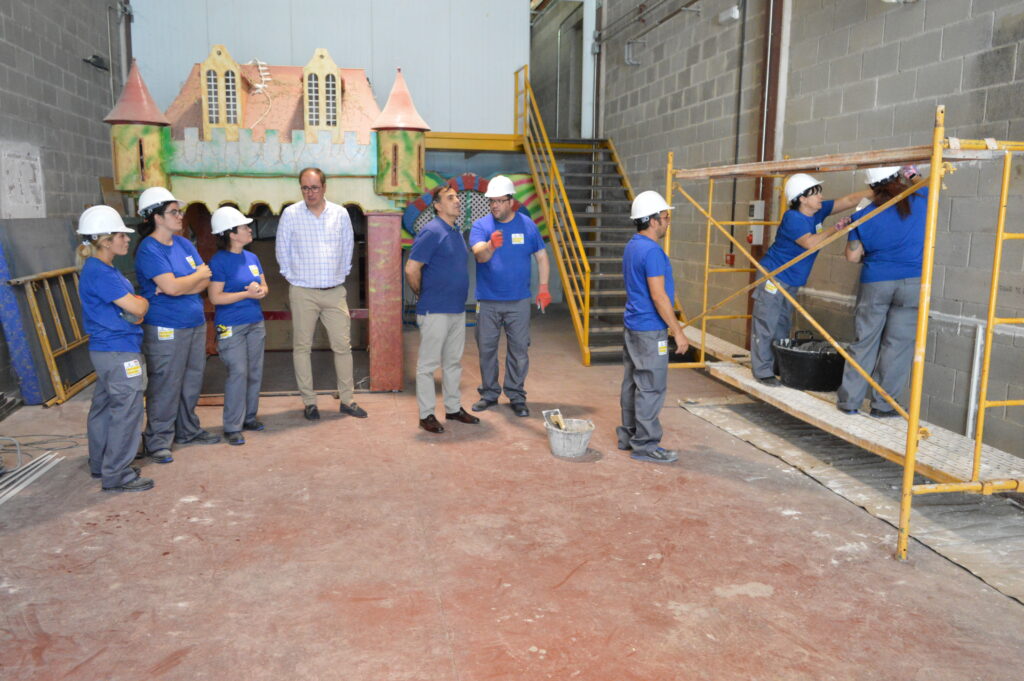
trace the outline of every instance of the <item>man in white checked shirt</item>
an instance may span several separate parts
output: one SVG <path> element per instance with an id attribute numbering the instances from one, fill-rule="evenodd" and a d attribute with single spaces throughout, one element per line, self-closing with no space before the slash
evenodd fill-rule
<path id="1" fill-rule="evenodd" d="M 311 346 L 318 319 L 322 322 L 327 332 L 333 354 L 340 402 L 339 411 L 343 415 L 365 418 L 368 414 L 353 401 L 353 370 L 350 342 L 350 319 L 344 283 L 351 269 L 354 241 L 351 220 L 345 208 L 325 199 L 326 179 L 320 168 L 306 168 L 300 172 L 299 181 L 304 202 L 290 205 L 282 212 L 276 236 L 276 256 L 282 274 L 289 283 L 289 297 L 293 327 L 293 364 L 299 391 L 304 404 L 304 417 L 309 420 L 319 420 L 311 368 Z"/>

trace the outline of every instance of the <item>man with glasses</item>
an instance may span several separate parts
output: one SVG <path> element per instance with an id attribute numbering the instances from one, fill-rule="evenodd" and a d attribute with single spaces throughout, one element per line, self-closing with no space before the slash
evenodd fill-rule
<path id="1" fill-rule="evenodd" d="M 862 200 L 871 196 L 871 190 L 856 192 L 834 200 L 823 200 L 822 184 L 810 175 L 799 173 L 790 177 L 785 184 L 785 195 L 790 208 L 785 213 L 772 245 L 759 263 L 770 272 L 808 250 L 813 249 L 834 233 L 849 224 L 849 219 L 841 220 L 828 229 L 823 229 L 823 222 L 829 215 L 851 210 Z M 793 307 L 772 281 L 766 281 L 755 289 L 751 296 L 754 301 L 752 313 L 751 367 L 754 378 L 764 385 L 769 387 L 781 385 L 775 375 L 772 342 L 789 336 Z M 776 275 L 775 279 L 794 297 L 808 279 L 817 255 L 814 253 Z"/>
<path id="2" fill-rule="evenodd" d="M 324 324 L 333 353 L 341 415 L 367 418 L 367 412 L 354 402 L 353 368 L 350 341 L 350 319 L 344 283 L 351 270 L 354 246 L 354 236 L 350 217 L 344 207 L 325 200 L 326 178 L 319 168 L 310 167 L 300 171 L 299 180 L 303 202 L 290 205 L 282 213 L 276 235 L 276 257 L 282 274 L 289 283 L 289 298 L 293 329 L 293 365 L 306 419 L 313 421 L 320 419 L 313 384 L 311 364 L 311 347 L 318 319 Z"/>
<path id="3" fill-rule="evenodd" d="M 496 404 L 503 389 L 516 416 L 529 416 L 524 385 L 529 366 L 528 348 L 530 344 L 531 283 L 532 259 L 537 261 L 539 290 L 536 301 L 542 312 L 551 301 L 548 285 L 549 265 L 544 243 L 536 225 L 530 218 L 516 210 L 513 182 L 507 177 L 500 175 L 491 180 L 485 193 L 489 201 L 490 213 L 473 224 L 470 234 L 470 245 L 476 260 L 476 292 L 479 308 L 476 332 L 481 374 L 480 399 L 472 407 L 472 411 L 483 411 Z M 498 348 L 502 330 L 506 334 L 507 348 L 503 387 L 499 386 Z"/>

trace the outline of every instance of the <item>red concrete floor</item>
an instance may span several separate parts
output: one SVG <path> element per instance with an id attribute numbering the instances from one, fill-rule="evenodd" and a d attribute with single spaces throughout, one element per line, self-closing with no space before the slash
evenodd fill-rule
<path id="1" fill-rule="evenodd" d="M 504 406 L 486 413 L 481 427 L 455 424 L 441 437 L 418 431 L 413 393 L 359 395 L 371 418 L 364 421 L 339 418 L 329 397 L 320 400 L 324 421 L 306 424 L 297 398 L 265 399 L 261 411 L 269 430 L 247 435 L 247 446 L 183 447 L 172 465 L 145 465 L 158 484 L 150 493 L 107 495 L 88 476 L 82 448 L 0 509 L 0 679 L 251 679 L 453 681 L 520 679 L 644 680 L 1018 679 L 1024 656 L 1024 607 L 916 543 L 906 564 L 893 561 L 894 530 L 791 468 L 674 406 L 675 397 L 727 395 L 728 389 L 692 370 L 671 373 L 669 405 L 663 415 L 667 442 L 683 450 L 678 465 L 636 463 L 614 447 L 620 366 L 580 367 L 568 321 L 556 315 L 536 320 L 529 387 L 533 418 L 518 419 Z M 539 412 L 550 406 L 596 420 L 598 460 L 568 463 L 550 456 Z M 23 408 L 1 424 L 4 435 L 83 432 L 88 399 L 83 395 L 58 408 Z M 477 373 L 471 333 L 463 373 L 463 403 L 474 402 Z M 219 409 L 203 407 L 204 425 L 218 427 Z M 406 334 L 409 378 L 418 336 Z"/>

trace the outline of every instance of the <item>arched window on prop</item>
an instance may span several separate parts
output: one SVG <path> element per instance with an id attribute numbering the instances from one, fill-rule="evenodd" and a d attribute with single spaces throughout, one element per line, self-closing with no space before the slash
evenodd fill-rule
<path id="1" fill-rule="evenodd" d="M 320 118 L 319 113 L 319 80 L 317 74 L 309 74 L 307 77 L 306 98 L 307 102 L 307 124 L 310 126 L 318 126 Z"/>
<path id="2" fill-rule="evenodd" d="M 213 124 L 220 124 L 218 85 L 218 80 L 216 71 L 210 68 L 206 73 L 207 103 L 207 109 L 208 123 Z"/>
<path id="3" fill-rule="evenodd" d="M 326 74 L 325 79 L 325 125 L 331 127 L 337 127 L 337 87 L 336 76 L 333 74 Z"/>
<path id="4" fill-rule="evenodd" d="M 238 125 L 238 99 L 235 71 L 227 70 L 224 75 L 225 107 L 225 116 L 227 124 Z"/>

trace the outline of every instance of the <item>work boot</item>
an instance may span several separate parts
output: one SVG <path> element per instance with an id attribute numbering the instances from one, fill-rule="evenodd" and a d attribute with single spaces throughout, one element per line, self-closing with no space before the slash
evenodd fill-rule
<path id="1" fill-rule="evenodd" d="M 356 403 L 353 402 L 347 405 L 343 403 L 339 405 L 339 412 L 343 415 L 352 416 L 358 418 L 367 418 L 367 412 Z"/>
<path id="2" fill-rule="evenodd" d="M 644 451 L 633 451 L 630 456 L 635 460 L 652 462 L 657 463 L 671 463 L 677 461 L 679 455 L 674 451 L 665 449 L 659 446 L 652 450 Z"/>
<path id="3" fill-rule="evenodd" d="M 105 487 L 101 488 L 105 492 L 135 492 L 148 490 L 154 488 L 154 480 L 138 476 L 132 480 L 119 486 L 109 488 Z"/>
<path id="4" fill-rule="evenodd" d="M 313 421 L 320 420 L 320 415 L 318 409 L 316 405 L 306 405 L 304 408 L 304 418 L 308 420 Z"/>
<path id="5" fill-rule="evenodd" d="M 485 398 L 481 398 L 471 406 L 472 411 L 477 412 L 482 412 L 495 405 L 498 402 L 495 400 L 490 400 Z"/>

